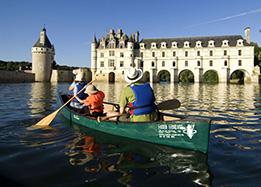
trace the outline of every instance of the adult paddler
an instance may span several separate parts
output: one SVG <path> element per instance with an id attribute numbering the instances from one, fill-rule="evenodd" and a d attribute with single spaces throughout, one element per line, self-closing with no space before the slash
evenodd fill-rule
<path id="1" fill-rule="evenodd" d="M 108 117 L 113 116 L 120 114 L 128 113 L 127 115 L 123 115 L 117 118 L 109 118 L 112 120 L 124 121 L 139 122 L 156 121 L 158 117 L 156 110 L 156 105 L 154 104 L 155 100 L 155 97 L 152 89 L 148 83 L 145 83 L 139 82 L 141 79 L 143 75 L 142 70 L 131 67 L 126 73 L 124 76 L 125 81 L 131 84 L 124 88 L 121 94 L 120 106 L 120 110 L 119 112 L 113 111 L 108 111 L 107 114 Z M 130 108 L 126 112 L 127 107 Z"/>

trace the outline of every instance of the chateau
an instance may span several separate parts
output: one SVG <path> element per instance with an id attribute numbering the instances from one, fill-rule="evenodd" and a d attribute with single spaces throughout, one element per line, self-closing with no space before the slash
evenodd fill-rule
<path id="1" fill-rule="evenodd" d="M 123 76 L 127 69 L 132 66 L 143 70 L 144 75 L 142 80 L 147 81 L 148 77 L 151 83 L 158 82 L 161 71 L 168 71 L 170 74 L 170 82 L 175 83 L 179 82 L 179 76 L 182 71 L 189 70 L 194 74 L 194 82 L 202 82 L 203 76 L 207 71 L 212 71 L 216 72 L 219 78 L 219 82 L 229 82 L 232 73 L 238 70 L 242 71 L 245 75 L 244 82 L 254 82 L 258 83 L 259 79 L 260 71 L 258 66 L 254 67 L 254 46 L 250 46 L 250 28 L 245 28 L 245 38 L 239 35 L 216 36 L 196 37 L 159 38 L 146 38 L 139 40 L 139 32 L 137 31 L 128 37 L 120 28 L 116 34 L 113 29 L 103 37 L 97 41 L 96 36 L 94 36 L 91 46 L 91 65 L 92 77 L 99 81 L 118 82 L 124 81 Z"/>

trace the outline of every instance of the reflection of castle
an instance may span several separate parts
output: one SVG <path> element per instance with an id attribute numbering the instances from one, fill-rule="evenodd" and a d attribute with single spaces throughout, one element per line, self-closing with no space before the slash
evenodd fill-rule
<path id="1" fill-rule="evenodd" d="M 158 75 L 163 70 L 167 70 L 170 74 L 171 78 L 171 82 L 178 82 L 180 73 L 185 70 L 190 70 L 194 75 L 194 82 L 202 82 L 204 73 L 210 70 L 216 72 L 219 78 L 219 82 L 228 82 L 232 73 L 237 70 L 243 71 L 245 76 L 245 81 L 254 82 L 258 82 L 259 76 L 259 67 L 254 67 L 254 47 L 250 45 L 250 28 L 245 28 L 245 39 L 239 35 L 196 37 L 168 38 L 146 38 L 139 41 L 139 32 L 137 31 L 129 37 L 119 28 L 117 34 L 112 30 L 99 40 L 94 37 L 91 46 L 91 66 L 92 76 L 101 81 L 107 81 L 111 82 L 118 81 L 123 81 L 123 75 L 128 68 L 133 65 L 138 68 L 142 69 L 145 75 L 144 81 L 149 74 L 150 82 L 158 82 Z"/>

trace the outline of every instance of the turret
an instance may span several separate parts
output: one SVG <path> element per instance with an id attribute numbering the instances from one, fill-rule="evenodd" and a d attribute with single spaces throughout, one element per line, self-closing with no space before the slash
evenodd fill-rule
<path id="1" fill-rule="evenodd" d="M 91 69 L 92 73 L 95 73 L 97 68 L 97 50 L 96 52 L 97 43 L 96 36 L 94 35 L 91 45 Z"/>
<path id="2" fill-rule="evenodd" d="M 54 60 L 55 51 L 54 47 L 50 42 L 46 34 L 46 30 L 44 27 L 42 31 L 40 31 L 40 37 L 32 48 L 32 72 L 35 73 L 35 81 L 44 82 L 49 82 L 50 80 L 52 68 L 51 67 Z"/>

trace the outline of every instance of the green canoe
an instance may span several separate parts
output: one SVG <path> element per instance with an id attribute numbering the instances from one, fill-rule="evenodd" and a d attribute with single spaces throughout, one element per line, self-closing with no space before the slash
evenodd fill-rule
<path id="1" fill-rule="evenodd" d="M 175 115 L 164 113 L 162 113 L 164 121 L 146 122 L 120 122 L 105 120 L 99 123 L 95 118 L 83 115 L 71 109 L 68 104 L 61 111 L 65 117 L 73 122 L 84 126 L 93 129 L 110 134 L 129 138 L 153 143 L 175 147 L 199 151 L 206 153 L 208 149 L 210 124 L 212 122 L 208 119 L 196 119 L 188 117 L 186 118 L 179 118 Z M 61 95 L 60 100 L 62 105 L 70 98 L 68 95 Z M 105 102 L 104 101 L 105 111 L 108 106 L 112 108 L 119 105 L 111 103 Z"/>

